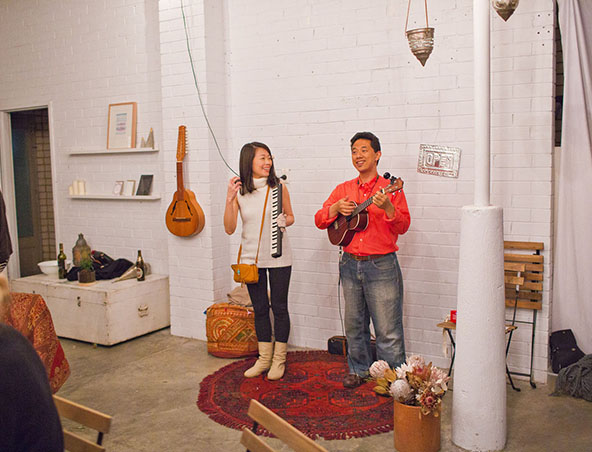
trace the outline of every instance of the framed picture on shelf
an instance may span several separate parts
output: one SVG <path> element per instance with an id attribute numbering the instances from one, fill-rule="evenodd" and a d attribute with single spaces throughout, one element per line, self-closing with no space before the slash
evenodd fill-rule
<path id="1" fill-rule="evenodd" d="M 124 182 L 125 181 L 116 181 L 113 188 L 113 195 L 121 195 L 122 193 Z"/>
<path id="2" fill-rule="evenodd" d="M 136 193 L 137 196 L 143 196 L 150 195 L 151 193 L 153 179 L 153 175 L 141 175 Z"/>
<path id="3" fill-rule="evenodd" d="M 136 133 L 137 105 L 136 102 L 109 104 L 108 123 L 107 149 L 116 149 L 135 148 L 136 144 Z"/>
<path id="4" fill-rule="evenodd" d="M 134 196 L 135 187 L 136 181 L 134 180 L 126 180 L 124 184 L 123 189 L 122 195 L 127 196 Z"/>

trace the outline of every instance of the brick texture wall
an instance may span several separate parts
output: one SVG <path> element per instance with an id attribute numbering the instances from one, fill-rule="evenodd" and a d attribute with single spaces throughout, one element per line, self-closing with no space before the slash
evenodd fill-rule
<path id="1" fill-rule="evenodd" d="M 328 336 L 341 333 L 338 290 L 337 250 L 313 224 L 313 215 L 337 183 L 356 176 L 349 157 L 348 139 L 359 130 L 371 130 L 380 137 L 384 151 L 379 169 L 403 177 L 412 216 L 411 230 L 400 238 L 400 259 L 405 281 L 405 325 L 407 349 L 445 367 L 441 332 L 435 326 L 456 304 L 460 207 L 473 201 L 473 144 L 472 1 L 430 2 L 430 26 L 435 27 L 435 49 L 423 68 L 410 52 L 404 35 L 405 7 L 391 0 L 362 3 L 351 0 L 291 2 L 286 0 L 230 1 L 200 0 L 185 3 L 190 45 L 204 106 L 225 158 L 237 170 L 239 149 L 246 141 L 261 140 L 272 148 L 277 168 L 286 170 L 297 223 L 288 230 L 295 258 L 289 299 L 292 322 L 291 344 L 325 349 Z M 52 103 L 50 126 L 58 166 L 57 199 L 61 241 L 75 240 L 75 233 L 87 230 L 92 246 L 130 257 L 141 247 L 157 271 L 171 274 L 172 333 L 205 339 L 205 307 L 222 300 L 232 285 L 229 263 L 236 258 L 238 235 L 226 237 L 222 224 L 226 184 L 232 173 L 225 168 L 204 122 L 189 62 L 179 0 L 115 2 L 108 7 L 98 2 L 44 2 L 32 9 L 30 1 L 12 1 L 0 5 L 1 58 L 15 62 L 0 68 L 0 109 Z M 552 169 L 554 90 L 554 3 L 550 0 L 523 1 L 508 23 L 492 14 L 492 203 L 504 207 L 504 233 L 507 240 L 529 240 L 545 242 L 544 308 L 538 319 L 535 355 L 537 381 L 546 379 L 552 251 Z M 153 127 L 160 152 L 146 157 L 69 157 L 69 150 L 104 147 L 107 104 L 135 100 L 139 106 L 139 136 Z M 175 188 L 175 158 L 177 126 L 188 125 L 188 152 L 185 162 L 185 183 L 194 191 L 207 217 L 202 234 L 185 240 L 166 233 L 162 219 Z M 73 178 L 86 178 L 90 190 L 107 191 L 113 180 L 136 178 L 141 174 L 155 174 L 155 189 L 164 199 L 147 205 L 68 200 L 66 189 Z M 416 173 L 419 144 L 453 145 L 462 148 L 460 178 L 451 180 Z M 509 366 L 523 371 L 528 367 L 528 329 L 521 327 L 513 340 Z M 424 26 L 423 9 L 413 6 L 408 28 Z"/>
<path id="2" fill-rule="evenodd" d="M 142 249 L 146 261 L 152 264 L 154 271 L 165 274 L 168 270 L 164 223 L 159 202 L 136 202 L 85 200 L 68 199 L 68 187 L 74 179 L 83 179 L 90 194 L 110 194 L 116 180 L 139 179 L 141 174 L 155 174 L 154 193 L 159 195 L 163 189 L 161 154 L 70 156 L 70 152 L 106 149 L 108 105 L 115 102 L 138 102 L 137 142 L 148 135 L 150 127 L 154 128 L 157 148 L 162 144 L 160 93 L 160 69 L 157 0 L 99 2 L 67 0 L 63 2 L 9 1 L 0 3 L 0 59 L 5 62 L 0 68 L 0 110 L 25 109 L 48 105 L 51 157 L 54 169 L 53 192 L 55 197 L 57 242 L 63 242 L 66 250 L 71 249 L 81 231 L 92 247 L 115 257 L 123 257 L 135 262 L 137 249 Z"/>

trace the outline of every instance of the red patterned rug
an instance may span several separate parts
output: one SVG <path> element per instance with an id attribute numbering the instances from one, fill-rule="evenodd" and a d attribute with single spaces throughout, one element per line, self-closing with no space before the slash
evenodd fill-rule
<path id="1" fill-rule="evenodd" d="M 253 424 L 247 413 L 250 398 L 256 399 L 311 438 L 340 439 L 366 436 L 391 431 L 393 427 L 393 402 L 391 397 L 380 397 L 373 392 L 373 383 L 369 382 L 355 389 L 345 389 L 341 383 L 348 370 L 343 357 L 322 351 L 294 351 L 287 354 L 286 372 L 282 380 L 268 381 L 264 375 L 248 379 L 243 376 L 243 372 L 254 364 L 255 357 L 232 363 L 207 376 L 201 383 L 197 404 L 200 410 L 209 415 L 212 420 L 234 429 L 251 428 Z M 258 434 L 269 436 L 268 432 L 260 427 Z"/>

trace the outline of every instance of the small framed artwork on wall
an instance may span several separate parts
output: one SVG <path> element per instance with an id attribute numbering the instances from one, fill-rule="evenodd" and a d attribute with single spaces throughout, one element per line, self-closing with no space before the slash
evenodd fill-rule
<path id="1" fill-rule="evenodd" d="M 137 104 L 134 102 L 127 103 L 109 104 L 108 125 L 107 149 L 118 149 L 135 148 L 136 144 L 135 140 L 136 136 Z"/>
<path id="2" fill-rule="evenodd" d="M 121 195 L 122 193 L 124 182 L 125 181 L 116 181 L 113 188 L 113 195 Z"/>
<path id="3" fill-rule="evenodd" d="M 136 181 L 134 180 L 126 180 L 124 184 L 123 189 L 122 195 L 127 196 L 134 196 L 135 187 Z"/>
<path id="4" fill-rule="evenodd" d="M 141 196 L 143 196 L 150 195 L 152 187 L 153 175 L 141 175 L 137 190 L 136 195 Z"/>

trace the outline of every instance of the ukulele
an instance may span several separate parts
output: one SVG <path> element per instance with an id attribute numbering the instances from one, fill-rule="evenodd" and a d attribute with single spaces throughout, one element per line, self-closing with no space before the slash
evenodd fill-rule
<path id="1" fill-rule="evenodd" d="M 203 228 L 205 224 L 205 216 L 202 209 L 196 199 L 195 195 L 191 190 L 184 188 L 183 177 L 183 161 L 186 151 L 186 126 L 180 125 L 178 133 L 178 139 L 176 159 L 177 185 L 177 191 L 173 194 L 173 199 L 167 210 L 165 218 L 166 225 L 169 231 L 175 235 L 184 237 L 198 234 Z"/>
<path id="2" fill-rule="evenodd" d="M 348 216 L 339 214 L 333 223 L 327 229 L 329 240 L 333 245 L 342 246 L 347 246 L 352 240 L 356 232 L 362 231 L 366 229 L 368 225 L 368 213 L 366 210 L 373 200 L 373 196 L 359 205 L 354 202 L 356 206 L 355 210 Z M 385 173 L 384 177 L 390 180 L 390 184 L 379 191 L 382 193 L 390 193 L 398 191 L 402 189 L 404 184 L 401 178 L 391 177 L 389 173 Z"/>

